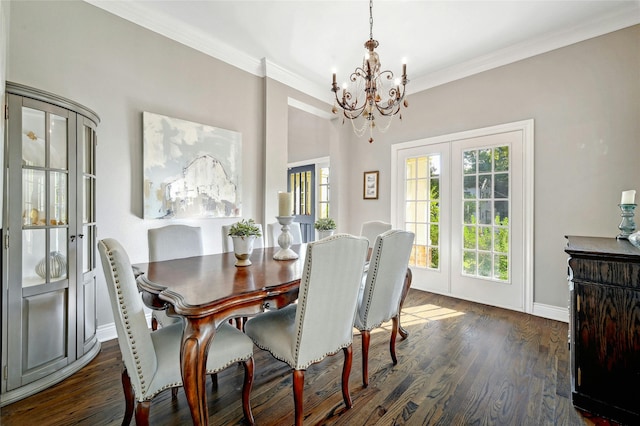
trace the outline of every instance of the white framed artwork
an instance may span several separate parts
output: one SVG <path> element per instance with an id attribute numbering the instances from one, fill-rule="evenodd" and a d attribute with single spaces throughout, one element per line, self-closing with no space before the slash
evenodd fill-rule
<path id="1" fill-rule="evenodd" d="M 215 218 L 241 216 L 241 158 L 242 142 L 241 133 L 143 111 L 143 177 L 144 219 Z"/>

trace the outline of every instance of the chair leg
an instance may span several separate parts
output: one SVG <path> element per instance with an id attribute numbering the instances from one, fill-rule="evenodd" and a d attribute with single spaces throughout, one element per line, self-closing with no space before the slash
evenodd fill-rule
<path id="1" fill-rule="evenodd" d="M 122 422 L 122 426 L 128 426 L 130 423 L 133 416 L 134 409 L 135 403 L 135 398 L 133 388 L 132 389 L 130 378 L 126 369 L 127 368 L 123 368 L 121 378 L 125 399 L 125 412 L 124 417 Z"/>
<path id="2" fill-rule="evenodd" d="M 304 377 L 304 370 L 293 370 L 293 385 L 294 395 L 295 417 L 295 426 L 303 426 L 303 399 Z"/>
<path id="3" fill-rule="evenodd" d="M 342 387 L 343 399 L 348 410 L 353 406 L 348 387 L 349 382 L 349 378 L 352 364 L 352 345 L 342 349 L 344 353 L 345 358 L 342 375 Z"/>
<path id="4" fill-rule="evenodd" d="M 362 365 L 363 383 L 363 387 L 367 387 L 369 383 L 368 372 L 368 353 L 370 342 L 370 331 L 366 330 L 361 330 L 362 344 Z"/>
<path id="5" fill-rule="evenodd" d="M 136 426 L 149 426 L 149 414 L 151 402 L 150 399 L 146 401 L 138 402 L 135 412 Z"/>
<path id="6" fill-rule="evenodd" d="M 398 317 L 399 327 L 398 325 L 399 332 L 403 340 L 408 338 L 408 331 L 401 326 L 400 319 L 401 311 L 403 307 L 404 302 L 410 288 L 412 280 L 412 272 L 410 268 L 407 268 L 407 270 L 404 283 L 403 288 L 401 295 L 400 303 L 398 313 Z"/>
<path id="7" fill-rule="evenodd" d="M 152 331 L 156 331 L 158 328 L 158 322 L 156 318 L 154 317 L 152 317 L 151 321 L 151 325 Z"/>
<path id="8" fill-rule="evenodd" d="M 173 387 L 171 390 L 172 395 L 172 399 L 176 399 L 177 397 L 178 391 L 178 387 Z"/>
<path id="9" fill-rule="evenodd" d="M 245 372 L 243 385 L 242 398 L 243 412 L 246 420 L 250 425 L 254 425 L 255 423 L 251 408 L 250 399 L 250 395 L 252 387 L 253 381 L 254 367 L 254 363 L 253 358 L 250 358 L 243 363 Z"/>
<path id="10" fill-rule="evenodd" d="M 399 314 L 392 318 L 392 328 L 390 342 L 390 351 L 393 363 L 395 365 L 397 364 L 396 347 L 396 340 L 399 328 Z"/>
<path id="11" fill-rule="evenodd" d="M 217 373 L 214 373 L 210 374 L 210 375 L 212 383 L 212 391 L 214 391 L 217 389 L 218 385 L 217 377 Z"/>

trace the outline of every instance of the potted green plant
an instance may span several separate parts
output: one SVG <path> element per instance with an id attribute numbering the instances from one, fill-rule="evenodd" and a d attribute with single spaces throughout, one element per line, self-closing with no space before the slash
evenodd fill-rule
<path id="1" fill-rule="evenodd" d="M 256 237 L 261 237 L 262 235 L 260 228 L 253 219 L 242 219 L 230 227 L 228 235 L 232 238 L 236 260 L 235 266 L 246 266 L 251 265 L 250 257 L 252 253 L 254 242 Z"/>
<path id="2" fill-rule="evenodd" d="M 325 238 L 329 236 L 333 235 L 336 228 L 336 224 L 334 219 L 328 217 L 326 218 L 321 218 L 317 220 L 314 224 L 315 229 L 317 230 L 318 238 L 319 239 Z"/>

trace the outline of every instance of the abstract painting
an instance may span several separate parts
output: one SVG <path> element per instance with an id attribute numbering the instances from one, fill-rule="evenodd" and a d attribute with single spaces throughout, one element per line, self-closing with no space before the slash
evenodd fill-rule
<path id="1" fill-rule="evenodd" d="M 241 154 L 242 144 L 241 133 L 147 112 L 143 112 L 144 219 L 212 218 L 241 216 Z"/>

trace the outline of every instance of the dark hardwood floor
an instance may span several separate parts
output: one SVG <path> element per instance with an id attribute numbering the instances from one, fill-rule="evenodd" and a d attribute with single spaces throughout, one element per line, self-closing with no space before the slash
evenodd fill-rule
<path id="1" fill-rule="evenodd" d="M 410 290 L 401 319 L 410 334 L 407 340 L 398 340 L 397 349 L 399 364 L 393 367 L 388 349 L 389 327 L 372 333 L 370 352 L 370 387 L 362 388 L 360 336 L 354 335 L 354 356 L 350 384 L 354 408 L 346 410 L 341 396 L 340 379 L 343 360 L 342 352 L 310 367 L 305 374 L 304 398 L 305 425 L 607 425 L 616 424 L 575 410 L 570 400 L 569 354 L 567 344 L 567 324 L 520 313 L 418 291 Z M 36 395 L 1 408 L 0 425 L 120 425 L 125 409 L 120 379 L 121 365 L 117 341 L 103 342 L 101 353 L 85 368 L 66 380 Z M 255 376 L 252 394 L 252 407 L 257 425 L 284 425 L 293 423 L 292 376 L 286 364 L 275 360 L 268 353 L 255 348 Z M 217 388 L 208 379 L 210 424 L 215 425 L 243 424 L 241 407 L 242 367 L 234 365 L 218 375 Z M 150 420 L 152 425 L 189 425 L 191 420 L 183 391 L 173 401 L 170 390 L 153 399 Z"/>

